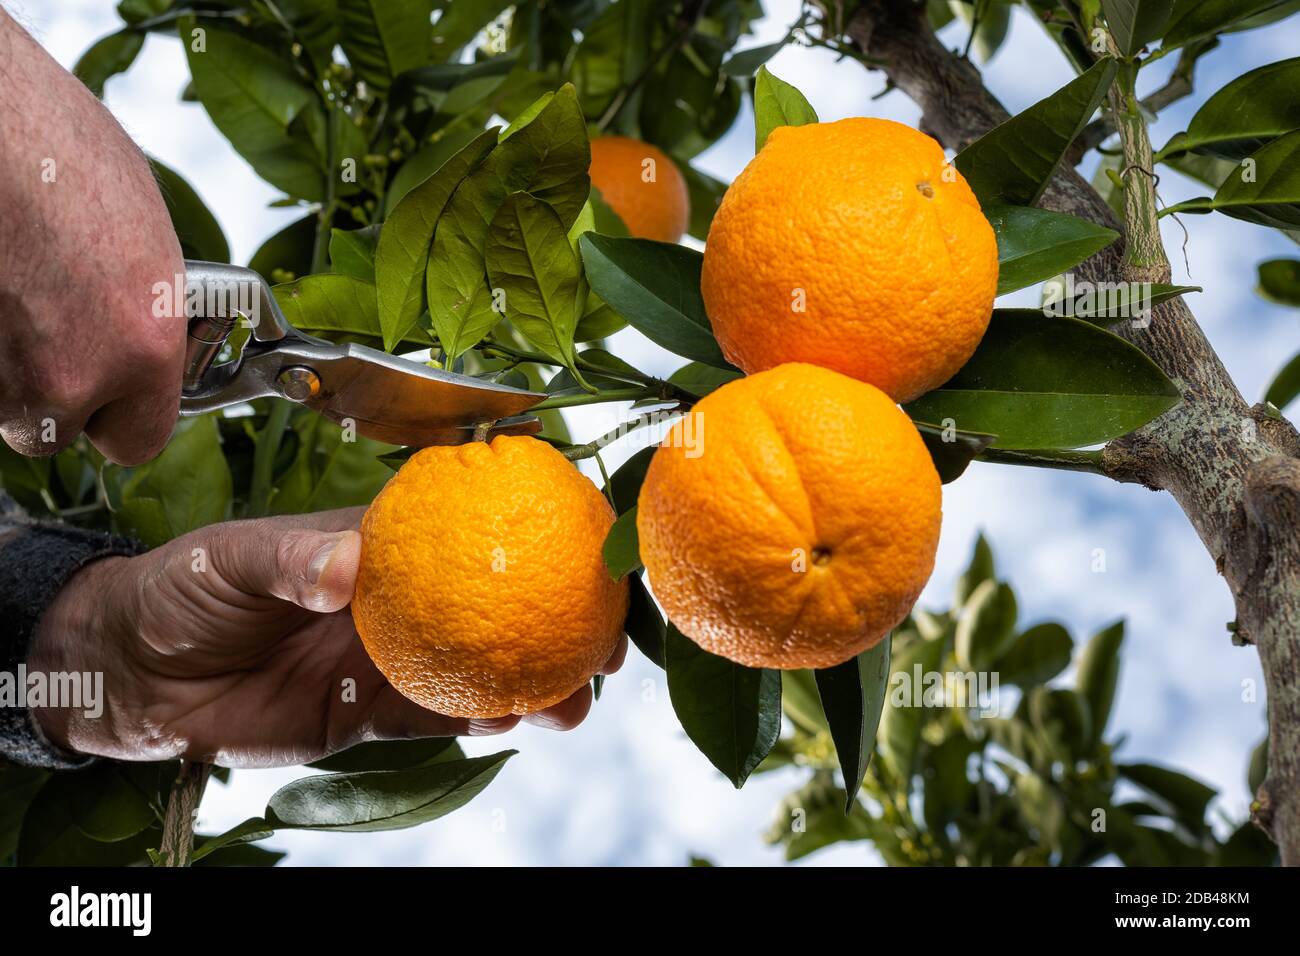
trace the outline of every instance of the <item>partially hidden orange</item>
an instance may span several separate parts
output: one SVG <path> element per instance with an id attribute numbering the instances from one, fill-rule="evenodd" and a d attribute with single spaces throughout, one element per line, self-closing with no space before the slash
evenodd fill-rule
<path id="1" fill-rule="evenodd" d="M 655 146 L 634 138 L 613 135 L 598 137 L 591 142 L 590 176 L 601 197 L 622 220 L 632 236 L 676 243 L 688 229 L 690 214 L 689 195 L 684 177 L 672 159 Z"/>

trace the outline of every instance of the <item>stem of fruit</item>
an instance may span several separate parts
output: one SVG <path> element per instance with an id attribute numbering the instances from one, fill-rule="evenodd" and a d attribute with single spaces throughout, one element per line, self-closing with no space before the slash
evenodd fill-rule
<path id="1" fill-rule="evenodd" d="M 190 865 L 193 848 L 194 820 L 212 769 L 210 764 L 182 761 L 177 777 L 171 789 L 165 814 L 163 832 L 159 851 L 160 865 L 166 867 L 185 867 Z"/>
<path id="2" fill-rule="evenodd" d="M 533 406 L 530 410 L 534 412 L 550 409 L 616 402 L 629 401 L 658 397 L 655 391 L 642 387 L 637 388 L 613 389 L 607 391 L 551 397 Z"/>

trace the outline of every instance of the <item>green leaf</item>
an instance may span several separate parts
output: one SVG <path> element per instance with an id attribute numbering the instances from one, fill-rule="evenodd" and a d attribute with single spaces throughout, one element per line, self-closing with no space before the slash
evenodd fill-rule
<path id="1" fill-rule="evenodd" d="M 580 246 L 588 280 L 593 290 L 632 325 L 657 344 L 681 356 L 719 368 L 731 369 L 713 335 L 704 307 L 699 282 L 702 254 L 681 246 L 642 239 L 617 239 L 590 233 L 581 237 Z"/>
<path id="2" fill-rule="evenodd" d="M 16 851 L 17 866 L 121 866 L 145 862 L 147 847 L 157 845 L 159 830 L 145 829 L 126 839 L 110 842 L 93 839 L 78 827 L 71 811 L 72 802 L 81 785 L 76 773 L 58 773 L 49 775 L 26 809 Z"/>
<path id="3" fill-rule="evenodd" d="M 232 477 L 222 451 L 216 416 L 208 415 L 182 421 L 168 444 L 157 458 L 141 466 L 125 469 L 113 468 L 111 479 L 105 479 L 118 489 L 110 498 L 114 509 L 114 524 L 120 532 L 134 536 L 152 548 L 187 532 L 228 519 L 232 497 Z"/>
<path id="4" fill-rule="evenodd" d="M 298 276 L 305 276 L 311 272 L 313 248 L 318 215 L 312 214 L 298 220 L 274 234 L 261 245 L 249 262 L 249 267 L 271 281 L 279 281 L 272 276 L 278 270 Z"/>
<path id="5" fill-rule="evenodd" d="M 303 277 L 292 282 L 273 286 L 272 293 L 291 326 L 301 331 L 338 341 L 376 342 L 382 338 L 375 285 L 352 276 L 329 273 L 322 273 Z M 432 342 L 421 330 L 411 329 L 401 343 L 417 348 L 428 348 Z"/>
<path id="6" fill-rule="evenodd" d="M 368 771 L 307 777 L 284 786 L 269 799 L 265 820 L 274 829 L 290 828 L 342 832 L 368 832 L 409 828 L 439 818 L 466 804 L 489 784 L 515 750 L 508 750 L 488 756 L 443 762 L 397 771 Z"/>
<path id="7" fill-rule="evenodd" d="M 1045 622 L 1026 629 L 1018 636 L 998 662 L 1000 681 L 1026 688 L 1050 681 L 1069 666 L 1072 657 L 1073 641 L 1068 631 L 1060 624 L 1053 622 Z"/>
<path id="8" fill-rule="evenodd" d="M 582 280 L 582 265 L 554 208 L 527 193 L 514 193 L 502 203 L 492 221 L 483 255 L 494 296 L 504 293 L 504 316 L 544 353 L 564 363 L 581 380 L 576 371 L 574 338 L 580 310 L 586 292 Z"/>
<path id="9" fill-rule="evenodd" d="M 1237 78 L 1210 97 L 1193 116 L 1186 132 L 1177 136 L 1162 152 L 1193 150 L 1232 160 L 1241 160 L 1278 137 L 1300 128 L 1300 99 L 1294 95 L 1300 84 L 1300 56 L 1261 67 Z"/>
<path id="10" fill-rule="evenodd" d="M 979 585 L 986 581 L 994 578 L 996 573 L 994 555 L 982 531 L 977 536 L 968 566 L 958 581 L 955 596 L 955 603 L 959 608 L 966 603 Z"/>
<path id="11" fill-rule="evenodd" d="M 1271 403 L 1280 410 L 1290 404 L 1300 393 L 1300 353 L 1298 353 L 1278 372 L 1269 385 L 1265 393 L 1264 400 Z"/>
<path id="12" fill-rule="evenodd" d="M 915 419 L 932 422 L 952 419 L 961 429 L 997 435 L 993 447 L 1012 449 L 1074 448 L 1106 441 L 1131 431 L 1164 413 L 1180 399 L 1176 388 L 1150 359 L 1128 342 L 1099 327 L 1077 319 L 1048 318 L 1033 310 L 995 310 L 990 326 L 971 360 L 948 382 L 906 406 L 907 413 Z"/>
<path id="13" fill-rule="evenodd" d="M 955 651 L 957 662 L 964 670 L 980 672 L 991 670 L 1015 640 L 1015 626 L 1017 615 L 1017 604 L 1013 589 L 1008 585 L 991 579 L 983 582 L 974 590 L 964 607 L 956 628 Z"/>
<path id="14" fill-rule="evenodd" d="M 647 67 L 653 35 L 654 4 L 647 0 L 625 0 L 609 5 L 584 28 L 581 42 L 574 51 L 569 73 L 579 92 L 580 100 L 587 116 L 597 117 L 603 115 L 623 88 L 631 84 Z M 634 92 L 627 96 L 631 101 L 638 95 Z"/>
<path id="15" fill-rule="evenodd" d="M 702 241 L 706 240 L 713 219 L 727 188 L 727 183 L 702 172 L 687 164 L 679 164 L 688 188 L 689 210 L 688 234 Z M 608 235 L 616 235 L 607 229 L 598 227 L 598 231 Z"/>
<path id="16" fill-rule="evenodd" d="M 391 351 L 400 339 L 414 327 L 425 306 L 426 271 L 436 226 L 456 188 L 496 145 L 496 129 L 481 132 L 419 184 L 410 189 L 389 215 L 380 234 L 375 256 L 375 271 L 380 321 L 386 350 Z M 442 263 L 436 263 L 434 269 L 442 269 Z"/>
<path id="17" fill-rule="evenodd" d="M 572 85 L 565 84 L 527 124 L 502 141 L 457 188 L 436 228 L 430 261 L 437 265 L 428 269 L 426 278 L 429 309 L 438 338 L 451 360 L 476 344 L 498 321 L 485 271 L 484 254 L 492 221 L 510 193 L 526 192 L 552 207 L 566 232 L 577 218 L 588 198 L 590 153 L 585 124 Z"/>
<path id="18" fill-rule="evenodd" d="M 472 40 L 511 4 L 510 0 L 455 0 L 455 2 L 439 2 L 440 15 L 434 27 L 432 41 L 435 59 L 441 62 L 449 61 L 466 45 Z M 373 0 L 377 3 L 388 0 Z"/>
<path id="19" fill-rule="evenodd" d="M 1120 774 L 1162 800 L 1169 806 L 1174 816 L 1194 833 L 1203 833 L 1207 828 L 1205 816 L 1209 803 L 1216 795 L 1216 791 L 1202 782 L 1182 773 L 1150 763 L 1117 764 Z"/>
<path id="20" fill-rule="evenodd" d="M 1300 308 L 1300 260 L 1279 258 L 1262 262 L 1258 268 L 1258 291 L 1261 296 L 1270 301 L 1280 304 Z"/>
<path id="21" fill-rule="evenodd" d="M 700 399 L 724 385 L 743 376 L 739 370 L 719 368 L 697 362 L 692 362 L 682 367 L 669 376 L 668 382 Z"/>
<path id="22" fill-rule="evenodd" d="M 973 460 L 996 440 L 996 436 L 945 428 L 927 423 L 914 421 L 942 482 L 946 484 L 956 480 L 964 473 L 969 464 Z"/>
<path id="23" fill-rule="evenodd" d="M 891 636 L 887 635 L 876 646 L 837 666 L 816 670 L 815 677 L 823 711 L 830 730 L 845 783 L 846 799 L 845 814 L 850 812 L 865 776 L 874 747 L 876 734 L 885 700 L 889 675 Z"/>
<path id="24" fill-rule="evenodd" d="M 974 33 L 970 45 L 971 50 L 982 64 L 990 61 L 1004 43 L 1009 31 L 1012 4 L 1003 0 L 972 0 L 951 5 L 963 22 L 974 25 Z"/>
<path id="25" fill-rule="evenodd" d="M 193 864 L 197 864 L 206 857 L 221 849 L 266 839 L 274 834 L 274 828 L 266 819 L 255 817 L 244 821 L 222 834 L 207 838 L 201 844 L 197 844 L 191 859 Z"/>
<path id="26" fill-rule="evenodd" d="M 819 122 L 816 112 L 798 89 L 775 76 L 764 66 L 760 66 L 755 77 L 753 96 L 755 113 L 756 141 L 755 152 L 761 150 L 771 132 L 780 126 L 796 126 Z"/>
<path id="27" fill-rule="evenodd" d="M 396 170 L 384 196 L 384 206 L 386 221 L 403 198 L 413 189 L 420 185 L 437 171 L 449 160 L 486 131 L 476 127 L 461 126 L 447 130 L 434 142 L 426 144 L 406 159 Z"/>
<path id="28" fill-rule="evenodd" d="M 309 764 L 311 768 L 332 772 L 388 771 L 409 769 L 453 759 L 462 759 L 464 755 L 455 737 L 431 737 L 422 739 L 369 741 Z"/>
<path id="29" fill-rule="evenodd" d="M 1002 206 L 985 209 L 986 215 L 996 234 L 999 257 L 998 295 L 1030 286 L 1065 272 L 1115 241 L 1119 233 L 1073 216 L 1031 207 Z"/>
<path id="30" fill-rule="evenodd" d="M 1049 313 L 1084 319 L 1095 324 L 1107 325 L 1148 315 L 1155 306 L 1181 295 L 1202 291 L 1201 287 L 1152 283 L 1149 288 L 1134 287 L 1126 283 L 1117 283 L 1109 288 L 1098 288 L 1091 283 L 1083 293 L 1070 299 L 1058 299 L 1054 303 L 1044 302 L 1044 310 Z M 1135 298 L 1133 291 L 1139 292 Z"/>
<path id="31" fill-rule="evenodd" d="M 661 668 L 665 668 L 666 625 L 639 574 L 628 575 L 630 599 L 628 613 L 624 623 L 624 631 L 632 642 L 646 658 Z"/>
<path id="32" fill-rule="evenodd" d="M 603 546 L 603 558 L 613 580 L 621 580 L 630 573 L 642 568 L 636 522 L 637 510 L 636 505 L 619 516 L 609 530 Z"/>
<path id="33" fill-rule="evenodd" d="M 230 250 L 223 232 L 218 222 L 189 183 L 177 173 L 155 159 L 150 158 L 150 164 L 156 177 L 185 258 L 225 263 L 230 263 Z"/>
<path id="34" fill-rule="evenodd" d="M 722 71 L 729 76 L 744 77 L 751 76 L 789 43 L 789 37 L 777 42 L 735 52 L 722 64 Z"/>
<path id="35" fill-rule="evenodd" d="M 388 89 L 393 78 L 404 71 L 425 65 L 431 58 L 433 0 L 337 0 L 340 38 L 345 54 L 359 77 L 375 90 L 382 93 Z"/>
<path id="36" fill-rule="evenodd" d="M 277 477 L 269 508 L 273 514 L 295 514 L 368 505 L 391 476 L 391 470 L 380 461 L 379 457 L 394 450 L 393 446 L 347 432 L 338 425 L 308 409 L 295 411 L 292 425 L 298 440 L 294 458 L 286 470 Z"/>
<path id="37" fill-rule="evenodd" d="M 1100 0 L 1112 36 L 1122 55 L 1131 57 L 1163 34 L 1174 5 L 1173 0 Z"/>
<path id="38" fill-rule="evenodd" d="M 371 284 L 375 283 L 375 266 L 376 244 L 380 231 L 378 224 L 355 230 L 332 229 L 329 246 L 329 254 L 332 272 L 338 274 L 350 276 Z"/>
<path id="39" fill-rule="evenodd" d="M 777 670 L 748 668 L 702 650 L 670 623 L 666 630 L 665 653 L 668 684 L 671 702 L 686 734 L 703 754 L 739 789 L 775 744 L 780 732 L 781 716 L 781 677 Z"/>
<path id="40" fill-rule="evenodd" d="M 1176 0 L 1163 39 L 1163 49 L 1172 49 L 1188 43 L 1223 31 L 1242 21 L 1281 5 L 1281 0 Z"/>
<path id="41" fill-rule="evenodd" d="M 783 712 L 797 729 L 814 736 L 829 729 L 818 692 L 815 673 L 808 669 L 789 669 L 780 671 L 781 683 L 781 703 Z"/>
<path id="42" fill-rule="evenodd" d="M 1300 130 L 1296 130 L 1263 147 L 1246 160 L 1240 169 L 1224 181 L 1213 198 L 1213 208 L 1233 217 L 1258 224 L 1288 230 L 1300 229 Z"/>
<path id="43" fill-rule="evenodd" d="M 104 84 L 109 78 L 130 69 L 143 46 L 145 33 L 133 30 L 125 29 L 101 38 L 82 54 L 73 69 L 73 73 L 87 86 L 96 97 L 102 97 Z"/>
<path id="44" fill-rule="evenodd" d="M 177 23 L 189 63 L 195 92 L 217 128 L 262 178 L 288 194 L 314 202 L 325 198 L 325 159 L 310 139 L 291 133 L 291 127 L 323 131 L 326 123 L 324 108 L 314 90 L 304 82 L 287 59 L 228 31 L 214 27 L 210 18 L 203 21 L 204 50 L 197 50 L 193 31 L 198 29 L 194 17 L 184 17 Z"/>
<path id="45" fill-rule="evenodd" d="M 157 816 L 150 802 L 151 796 L 158 790 L 159 764 L 151 763 L 123 764 L 104 762 L 77 774 L 79 786 L 72 792 L 68 802 L 70 815 L 80 830 L 93 839 L 105 842 L 115 842 L 132 838 L 157 822 Z"/>
<path id="46" fill-rule="evenodd" d="M 911 792 L 911 780 L 923 722 L 928 712 L 922 699 L 917 699 L 916 694 L 925 690 L 924 677 L 939 670 L 946 642 L 942 639 L 915 639 L 904 647 L 892 649 L 891 673 L 889 682 L 890 692 L 882 715 L 878 744 L 882 762 L 904 796 Z M 923 685 L 914 687 L 914 675 L 919 666 Z"/>
<path id="47" fill-rule="evenodd" d="M 1005 205 L 1030 207 L 1035 204 L 1050 181 L 1070 145 L 1099 107 L 1115 77 L 1118 62 L 1104 57 L 1084 73 L 1047 97 L 993 129 L 961 151 L 953 161 L 984 207 Z"/>
<path id="48" fill-rule="evenodd" d="M 1119 651 L 1124 635 L 1124 622 L 1120 620 L 1098 632 L 1086 644 L 1078 662 L 1076 688 L 1088 703 L 1091 716 L 1091 731 L 1090 750 L 1094 751 L 1103 738 L 1104 731 L 1112 709 L 1119 673 Z"/>
<path id="49" fill-rule="evenodd" d="M 651 446 L 639 450 L 627 459 L 610 477 L 606 493 L 612 496 L 617 513 L 622 514 L 637 504 L 640 489 L 651 461 L 658 448 Z"/>

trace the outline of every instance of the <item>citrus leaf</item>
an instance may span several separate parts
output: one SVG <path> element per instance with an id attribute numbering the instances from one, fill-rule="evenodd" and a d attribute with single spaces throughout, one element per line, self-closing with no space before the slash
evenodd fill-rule
<path id="1" fill-rule="evenodd" d="M 77 826 L 70 809 L 72 797 L 81 785 L 77 773 L 57 773 L 49 776 L 26 808 L 14 860 L 18 866 L 106 867 L 139 864 L 146 861 L 148 847 L 157 845 L 160 831 L 155 828 L 144 829 L 128 839 L 109 842 L 94 839 L 88 836 Z"/>
<path id="2" fill-rule="evenodd" d="M 974 355 L 950 381 L 906 406 L 907 414 L 926 423 L 951 419 L 964 430 L 997 435 L 992 447 L 1011 449 L 1073 448 L 1103 442 L 1132 431 L 1171 408 L 1180 399 L 1177 389 L 1148 357 L 1128 342 L 1099 327 L 1077 319 L 1048 318 L 1033 310 L 995 310 L 990 326 Z"/>
<path id="3" fill-rule="evenodd" d="M 849 814 L 864 779 L 875 744 L 875 738 L 885 700 L 890 669 L 889 665 L 892 636 L 887 634 L 878 644 L 840 665 L 815 671 L 816 683 L 823 712 L 830 730 L 845 783 L 846 798 L 845 813 Z"/>
<path id="4" fill-rule="evenodd" d="M 1300 260 L 1279 258 L 1266 261 L 1258 266 L 1259 294 L 1268 300 L 1279 304 L 1300 307 Z"/>
<path id="5" fill-rule="evenodd" d="M 129 69 L 142 49 L 145 36 L 144 32 L 125 29 L 101 38 L 82 54 L 72 71 L 91 91 L 97 97 L 102 97 L 104 84 L 108 79 Z"/>
<path id="6" fill-rule="evenodd" d="M 986 209 L 986 215 L 996 234 L 999 259 L 998 295 L 1030 286 L 1065 272 L 1115 241 L 1120 236 L 1117 232 L 1073 216 L 1032 207 L 1002 206 Z"/>
<path id="7" fill-rule="evenodd" d="M 272 277 L 278 269 L 301 277 L 311 272 L 313 248 L 318 216 L 312 213 L 292 223 L 267 239 L 257 250 L 249 262 L 250 268 L 272 281 L 279 281 Z"/>
<path id="8" fill-rule="evenodd" d="M 432 42 L 435 59 L 444 62 L 453 59 L 458 52 L 481 32 L 512 3 L 508 0 L 457 0 L 453 3 L 440 1 L 437 5 L 441 12 L 434 27 Z M 373 0 L 377 3 L 388 0 Z"/>
<path id="9" fill-rule="evenodd" d="M 1278 409 L 1283 409 L 1300 394 L 1300 354 L 1297 354 L 1278 372 L 1266 390 L 1264 400 L 1271 403 Z"/>
<path id="10" fill-rule="evenodd" d="M 1008 585 L 989 579 L 980 584 L 972 593 L 957 624 L 955 640 L 955 652 L 958 663 L 965 671 L 988 671 L 1009 648 L 1014 640 L 1017 611 L 1017 602 L 1013 591 Z"/>
<path id="11" fill-rule="evenodd" d="M 347 275 L 371 284 L 375 283 L 375 264 L 376 244 L 380 229 L 378 224 L 355 230 L 332 229 L 329 245 L 329 255 L 332 271 L 337 274 Z"/>
<path id="12" fill-rule="evenodd" d="M 680 167 L 687 185 L 689 214 L 688 234 L 702 241 L 706 240 L 713 219 L 727 188 L 727 183 L 702 172 L 687 164 L 682 163 Z M 597 231 L 608 235 L 613 234 L 608 229 L 598 228 Z"/>
<path id="13" fill-rule="evenodd" d="M 1161 152 L 1195 150 L 1231 160 L 1241 160 L 1276 138 L 1300 127 L 1300 100 L 1294 93 L 1300 85 L 1300 56 L 1264 66 L 1242 75 L 1212 95 L 1193 116 L 1185 133 L 1177 135 Z"/>
<path id="14" fill-rule="evenodd" d="M 756 152 L 761 150 L 771 132 L 780 126 L 796 126 L 819 122 L 818 116 L 807 100 L 797 88 L 773 75 L 765 66 L 760 66 L 755 77 L 753 94 L 756 132 Z"/>
<path id="15" fill-rule="evenodd" d="M 1058 675 L 1069 666 L 1072 657 L 1073 641 L 1068 631 L 1060 624 L 1053 622 L 1045 622 L 1029 628 L 1017 636 L 1007 651 L 998 662 L 999 681 L 1026 688 L 1047 682 Z"/>
<path id="16" fill-rule="evenodd" d="M 230 263 L 230 250 L 225 236 L 218 222 L 189 183 L 177 173 L 155 159 L 150 158 L 150 164 L 156 177 L 185 258 L 224 263 Z"/>
<path id="17" fill-rule="evenodd" d="M 1182 773 L 1150 763 L 1132 763 L 1128 764 L 1117 764 L 1116 768 L 1121 775 L 1166 803 L 1176 818 L 1194 833 L 1203 833 L 1207 828 L 1205 816 L 1209 804 L 1218 792 L 1202 782 Z"/>
<path id="18" fill-rule="evenodd" d="M 665 668 L 665 650 L 666 628 L 664 621 L 639 574 L 632 574 L 628 576 L 630 598 L 628 613 L 624 623 L 624 631 L 635 646 L 653 663 L 661 668 Z"/>
<path id="19" fill-rule="evenodd" d="M 744 77 L 751 76 L 788 44 L 789 37 L 777 42 L 734 52 L 729 57 L 722 65 L 722 72 L 729 76 Z"/>
<path id="20" fill-rule="evenodd" d="M 221 834 L 209 837 L 195 847 L 191 860 L 194 865 L 204 858 L 222 848 L 246 844 L 268 838 L 274 834 L 274 827 L 263 818 L 255 817 L 246 820 Z"/>
<path id="21" fill-rule="evenodd" d="M 995 577 L 995 561 L 991 548 L 982 532 L 977 535 L 970 562 L 958 581 L 955 596 L 955 603 L 959 607 L 965 604 L 978 586 L 984 582 Z"/>
<path id="22" fill-rule="evenodd" d="M 781 680 L 779 670 L 747 668 L 705 651 L 676 629 L 670 622 L 666 627 L 665 652 L 667 677 L 671 703 L 686 734 L 701 752 L 739 789 L 777 742 L 781 723 Z"/>
<path id="23" fill-rule="evenodd" d="M 1153 283 L 1147 289 L 1139 285 L 1136 290 L 1129 283 L 1116 283 L 1108 288 L 1096 288 L 1090 285 L 1082 294 L 1059 301 L 1053 306 L 1045 302 L 1044 309 L 1049 315 L 1059 315 L 1084 319 L 1097 325 L 1111 325 L 1124 320 L 1147 316 L 1155 306 L 1183 294 L 1202 291 L 1201 287 Z M 1140 294 L 1132 302 L 1134 290 Z"/>
<path id="24" fill-rule="evenodd" d="M 382 337 L 375 285 L 351 276 L 322 272 L 275 286 L 271 290 L 287 320 L 295 329 L 335 340 L 378 339 Z M 402 342 L 417 348 L 430 346 L 430 338 L 413 328 Z"/>
<path id="25" fill-rule="evenodd" d="M 78 773 L 78 786 L 68 799 L 70 816 L 85 835 L 102 842 L 115 842 L 132 838 L 157 822 L 157 816 L 149 800 L 158 787 L 159 763 L 120 764 L 102 763 Z"/>
<path id="26" fill-rule="evenodd" d="M 408 769 L 450 759 L 462 759 L 464 755 L 455 737 L 432 737 L 423 739 L 368 741 L 309 764 L 310 768 L 333 772 L 348 772 Z"/>
<path id="27" fill-rule="evenodd" d="M 546 354 L 564 363 L 582 384 L 575 367 L 574 338 L 584 292 L 581 263 L 554 208 L 525 192 L 511 194 L 500 206 L 491 222 L 484 250 L 484 261 L 494 294 L 504 294 L 504 314 L 519 331 Z"/>
<path id="28" fill-rule="evenodd" d="M 508 750 L 488 756 L 441 762 L 399 771 L 367 771 L 306 777 L 284 786 L 272 796 L 267 806 L 266 822 L 273 829 L 302 829 L 347 832 L 367 832 L 408 828 L 439 818 L 466 804 L 489 784 L 515 750 Z"/>
<path id="29" fill-rule="evenodd" d="M 1076 689 L 1088 703 L 1091 720 L 1090 752 L 1094 750 L 1101 740 L 1112 709 L 1119 675 L 1119 650 L 1124 638 L 1124 621 L 1120 620 L 1096 633 L 1085 646 L 1078 663 L 1076 682 Z"/>
<path id="30" fill-rule="evenodd" d="M 987 448 L 996 440 L 996 436 L 945 428 L 927 423 L 913 421 L 931 457 L 942 483 L 950 483 L 962 475 L 971 461 Z"/>
<path id="31" fill-rule="evenodd" d="M 953 161 L 985 208 L 1002 205 L 1032 206 L 1042 194 L 1071 143 L 1096 111 L 1115 77 L 1117 62 L 1112 58 L 1103 58 L 1082 74 L 1054 93 L 996 127 L 961 151 Z"/>
<path id="32" fill-rule="evenodd" d="M 339 37 L 348 60 L 358 76 L 376 91 L 382 92 L 388 89 L 394 77 L 407 70 L 425 65 L 431 58 L 433 0 L 338 0 Z"/>
<path id="33" fill-rule="evenodd" d="M 922 700 L 915 698 L 916 691 L 924 689 L 914 687 L 916 667 L 923 676 L 938 671 L 945 645 L 944 639 L 917 639 L 904 647 L 892 649 L 890 688 L 905 686 L 911 688 L 913 692 L 901 698 L 892 690 L 882 714 L 878 744 L 882 762 L 904 795 L 910 793 L 916 753 L 919 744 L 922 723 L 927 713 Z"/>
<path id="34" fill-rule="evenodd" d="M 294 514 L 368 505 L 391 476 L 391 472 L 378 458 L 394 450 L 394 446 L 346 432 L 342 427 L 308 409 L 294 411 L 292 426 L 297 439 L 295 455 L 284 470 L 278 472 L 268 511 L 274 514 Z"/>
<path id="35" fill-rule="evenodd" d="M 1117 47 L 1123 56 L 1131 57 L 1160 36 L 1164 32 L 1174 5 L 1173 0 L 1100 0 L 1107 24 Z"/>
<path id="36" fill-rule="evenodd" d="M 386 349 L 390 351 L 416 323 L 425 305 L 425 276 L 437 223 L 457 187 L 496 145 L 496 129 L 489 129 L 477 135 L 420 183 L 409 189 L 385 222 L 375 254 L 375 274 L 380 322 Z M 434 269 L 441 269 L 444 264 L 436 262 Z"/>
<path id="37" fill-rule="evenodd" d="M 704 307 L 699 285 L 702 254 L 678 245 L 642 239 L 619 239 L 588 233 L 581 238 L 580 246 L 588 280 L 593 290 L 631 325 L 657 344 L 680 356 L 720 368 L 731 369 L 714 337 Z"/>
<path id="38" fill-rule="evenodd" d="M 1238 172 L 1228 177 L 1219 188 L 1213 199 L 1213 208 L 1233 217 L 1258 224 L 1288 230 L 1300 229 L 1300 130 L 1296 130 L 1267 144 L 1244 161 Z"/>
<path id="39" fill-rule="evenodd" d="M 702 398 L 723 385 L 742 377 L 742 373 L 738 370 L 719 368 L 697 362 L 692 362 L 682 367 L 668 377 L 668 382 L 698 398 Z"/>
<path id="40" fill-rule="evenodd" d="M 1176 0 L 1161 44 L 1166 49 L 1172 49 L 1225 30 L 1238 23 L 1282 5 L 1281 0 Z"/>
<path id="41" fill-rule="evenodd" d="M 311 138 L 292 134 L 291 128 L 323 131 L 326 124 L 324 108 L 315 91 L 302 80 L 289 61 L 236 34 L 211 26 L 212 20 L 203 21 L 204 48 L 198 50 L 192 36 L 197 20 L 186 16 L 177 22 L 191 71 L 195 93 L 218 129 L 263 179 L 290 195 L 315 202 L 325 198 L 325 160 Z"/>
<path id="42" fill-rule="evenodd" d="M 642 564 L 639 552 L 639 542 L 636 523 L 637 509 L 635 505 L 620 515 L 611 527 L 604 542 L 602 552 L 604 561 L 611 576 L 615 581 L 621 580 L 630 573 L 641 569 Z"/>

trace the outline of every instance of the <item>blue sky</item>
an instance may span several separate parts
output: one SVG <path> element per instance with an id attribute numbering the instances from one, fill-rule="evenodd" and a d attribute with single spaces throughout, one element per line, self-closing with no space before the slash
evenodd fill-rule
<path id="1" fill-rule="evenodd" d="M 1266 725 L 1262 683 L 1255 650 L 1232 647 L 1225 624 L 1234 617 L 1228 589 L 1171 497 L 1085 475 L 975 464 L 961 481 L 945 487 L 943 532 L 937 568 L 919 606 L 945 607 L 979 528 L 994 544 L 1000 571 L 1018 590 L 1022 623 L 1060 619 L 1079 640 L 1120 616 L 1130 622 L 1113 728 L 1127 736 L 1123 759 L 1158 761 L 1192 773 L 1221 790 L 1221 809 L 1240 820 L 1247 810 L 1246 760 Z M 290 864 L 680 864 L 695 852 L 725 864 L 775 864 L 781 857 L 760 839 L 778 799 L 799 782 L 798 774 L 764 774 L 736 793 L 684 737 L 672 713 L 661 672 L 633 654 L 581 728 L 563 736 L 524 726 L 506 736 L 465 742 L 469 753 L 520 750 L 485 794 L 448 818 L 414 830 L 385 834 L 279 834 L 268 845 L 290 851 Z M 178 101 L 186 70 L 176 41 L 151 35 L 133 72 L 108 83 L 106 103 L 142 147 L 184 173 L 221 220 L 238 261 L 245 261 L 264 238 L 299 214 L 266 206 L 279 194 L 259 180 L 213 128 L 200 107 Z M 1300 313 L 1264 303 L 1253 291 L 1258 261 L 1300 254 L 1281 234 L 1222 217 L 1185 217 L 1188 272 L 1182 259 L 1183 232 L 1170 218 L 1163 226 L 1176 281 L 1205 287 L 1190 303 L 1245 396 L 1256 401 L 1276 370 L 1300 348 Z M 916 107 L 897 92 L 875 101 L 884 79 L 822 50 L 788 48 L 768 66 L 804 91 L 824 121 L 866 114 L 917 123 Z M 986 82 L 1014 113 L 1070 80 L 1071 71 L 1035 22 L 1017 11 L 1009 41 L 984 70 Z M 1197 69 L 1197 94 L 1165 112 L 1152 133 L 1157 146 L 1179 131 L 1207 96 L 1246 70 L 1295 55 L 1297 19 L 1225 40 Z M 65 66 L 117 22 L 109 0 L 12 0 L 7 4 Z M 269 794 L 301 771 L 237 771 L 230 786 L 212 788 L 199 815 L 202 830 L 217 831 L 260 812 Z M 753 155 L 753 125 L 746 105 L 734 129 L 697 163 L 723 179 L 731 179 Z M 629 330 L 617 336 L 613 348 L 649 372 L 667 374 L 682 363 Z M 747 46 L 778 40 L 798 12 L 796 0 L 767 0 L 769 15 Z M 570 415 L 573 434 L 587 439 L 619 423 L 623 409 L 608 407 Z M 879 862 L 871 848 L 856 843 L 813 855 L 809 864 L 866 864 Z M 1159 190 L 1167 205 L 1205 192 L 1202 186 L 1163 172 Z M 606 460 L 611 467 L 640 445 L 614 449 Z M 1242 702 L 1245 681 L 1258 682 L 1256 702 Z M 1034 305 L 1037 295 L 1028 289 L 1006 301 Z M 1106 572 L 1091 569 L 1097 548 L 1105 550 Z M 1143 81 L 1158 86 L 1172 58 Z M 955 46 L 962 32 L 954 25 L 943 35 Z"/>

